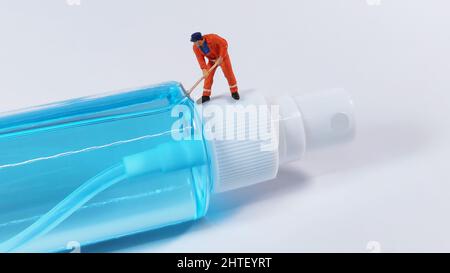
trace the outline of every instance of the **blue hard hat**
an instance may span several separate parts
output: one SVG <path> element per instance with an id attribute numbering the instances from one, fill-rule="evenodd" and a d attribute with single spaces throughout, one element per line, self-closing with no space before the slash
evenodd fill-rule
<path id="1" fill-rule="evenodd" d="M 202 40 L 203 37 L 201 33 L 200 32 L 196 32 L 192 34 L 191 37 L 190 41 L 192 42 L 196 42 L 197 41 Z"/>

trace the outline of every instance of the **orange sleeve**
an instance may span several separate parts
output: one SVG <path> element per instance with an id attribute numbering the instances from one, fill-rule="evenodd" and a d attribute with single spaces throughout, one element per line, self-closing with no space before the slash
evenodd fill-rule
<path id="1" fill-rule="evenodd" d="M 200 49 L 199 50 L 195 44 L 193 47 L 193 50 L 195 54 L 198 61 L 199 65 L 201 69 L 207 69 L 207 66 L 203 55 L 201 54 Z"/>

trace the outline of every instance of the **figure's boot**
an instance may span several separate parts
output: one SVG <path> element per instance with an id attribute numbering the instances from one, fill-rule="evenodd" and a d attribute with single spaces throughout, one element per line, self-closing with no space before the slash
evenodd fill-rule
<path id="1" fill-rule="evenodd" d="M 201 102 L 204 103 L 210 100 L 210 96 L 202 96 L 202 98 Z"/>

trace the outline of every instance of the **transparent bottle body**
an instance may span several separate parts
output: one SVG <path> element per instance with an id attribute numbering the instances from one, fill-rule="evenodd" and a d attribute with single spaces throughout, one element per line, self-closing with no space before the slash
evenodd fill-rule
<path id="1" fill-rule="evenodd" d="M 165 144 L 178 143 L 191 140 L 178 140 L 173 138 L 173 125 L 176 120 L 185 119 L 187 124 L 193 124 L 190 133 L 200 135 L 201 125 L 197 123 L 193 102 L 185 97 L 182 86 L 173 82 L 131 91 L 73 100 L 0 116 L 0 251 L 39 252 L 63 251 L 74 242 L 85 245 L 199 218 L 206 214 L 211 186 L 211 171 L 209 159 L 195 165 L 164 172 L 155 171 L 132 177 L 126 175 L 121 163 L 125 157 Z M 96 187 L 105 187 L 72 212 L 66 212 L 66 217 L 55 226 L 13 249 L 3 246 L 44 217 L 63 200 L 95 177 L 100 177 Z M 192 115 L 172 116 L 172 109 L 177 105 L 183 105 L 192 111 Z M 207 143 L 201 138 L 202 146 L 194 152 L 203 154 L 208 159 Z M 161 159 L 156 155 L 154 159 L 155 164 Z"/>

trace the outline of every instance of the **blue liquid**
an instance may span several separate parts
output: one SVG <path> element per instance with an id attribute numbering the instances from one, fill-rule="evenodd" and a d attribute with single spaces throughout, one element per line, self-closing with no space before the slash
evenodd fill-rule
<path id="1" fill-rule="evenodd" d="M 177 83 L 173 82 L 141 89 L 98 97 L 91 97 L 73 100 L 0 116 L 0 251 L 41 252 L 65 250 L 69 242 L 75 241 L 85 245 L 182 222 L 200 218 L 206 213 L 211 187 L 211 170 L 205 140 L 175 140 L 172 135 L 172 126 L 176 120 L 183 119 L 193 128 L 180 128 L 197 137 L 201 128 L 197 124 L 193 102 L 184 96 L 183 88 Z M 168 160 L 166 155 L 152 153 L 145 163 L 149 170 L 138 175 L 129 175 L 123 164 L 125 158 L 162 146 L 188 147 L 187 151 L 196 154 L 194 162 L 180 162 L 175 168 L 164 170 L 153 169 L 162 160 Z M 191 115 L 172 117 L 171 110 L 180 104 L 191 110 Z"/>

